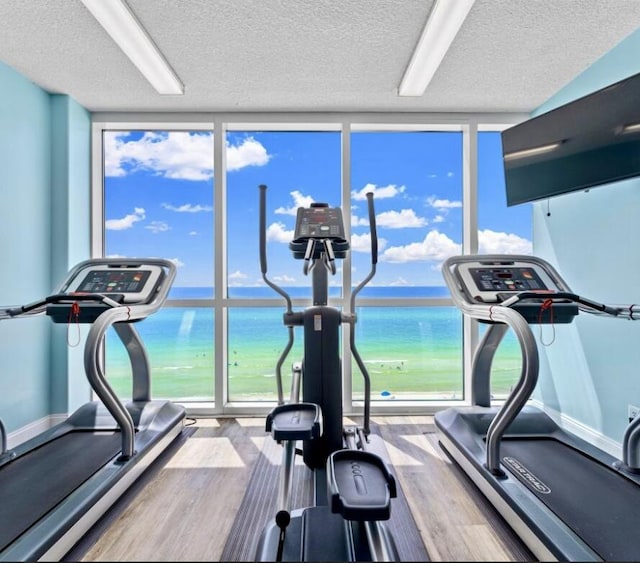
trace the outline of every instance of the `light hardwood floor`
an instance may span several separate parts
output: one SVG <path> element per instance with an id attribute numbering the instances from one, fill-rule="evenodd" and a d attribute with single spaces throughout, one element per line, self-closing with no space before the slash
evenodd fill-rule
<path id="1" fill-rule="evenodd" d="M 71 561 L 219 561 L 256 461 L 270 437 L 264 433 L 264 418 L 193 419 L 177 440 L 113 508 L 64 559 Z M 431 561 L 534 561 L 533 557 L 501 518 L 439 446 L 431 417 L 412 416 L 372 417 L 372 422 L 383 439 L 398 482 L 402 488 Z M 279 456 L 274 456 L 273 464 L 279 463 Z"/>

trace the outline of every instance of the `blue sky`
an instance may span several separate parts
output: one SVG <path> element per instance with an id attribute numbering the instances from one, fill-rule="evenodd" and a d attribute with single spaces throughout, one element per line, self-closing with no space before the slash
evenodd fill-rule
<path id="1" fill-rule="evenodd" d="M 379 243 L 379 260 L 374 285 L 414 286 L 419 285 L 444 285 L 439 267 L 447 256 L 461 252 L 462 228 L 462 134 L 457 132 L 353 132 L 351 139 L 352 232 L 351 237 L 352 278 L 355 284 L 370 271 L 370 241 L 365 192 L 373 191 Z M 213 274 L 213 135 L 208 132 L 113 132 L 105 133 L 105 253 L 110 256 L 159 256 L 174 260 L 178 267 L 176 286 L 212 286 Z M 228 133 L 226 138 L 229 285 L 236 286 L 263 285 L 259 267 L 259 184 L 267 184 L 267 208 L 269 277 L 281 285 L 310 285 L 303 273 L 301 261 L 293 259 L 287 245 L 293 237 L 296 207 L 315 201 L 340 206 L 341 144 L 339 132 L 251 132 Z M 480 252 L 530 253 L 531 227 L 530 204 L 506 208 L 499 132 L 479 134 L 479 203 L 478 216 Z M 331 283 L 339 283 L 339 274 Z"/>

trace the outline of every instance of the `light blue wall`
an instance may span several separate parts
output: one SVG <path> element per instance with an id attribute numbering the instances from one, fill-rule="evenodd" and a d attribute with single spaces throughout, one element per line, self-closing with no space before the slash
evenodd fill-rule
<path id="1" fill-rule="evenodd" d="M 90 143 L 91 115 L 72 99 L 65 95 L 51 95 L 52 130 L 52 159 L 51 190 L 53 195 L 51 209 L 52 220 L 51 241 L 51 276 L 53 289 L 64 280 L 69 269 L 90 256 Z M 51 364 L 51 410 L 54 414 L 71 412 L 91 398 L 91 392 L 83 370 L 83 343 L 73 347 L 67 343 L 76 341 L 76 335 L 69 332 L 68 325 L 54 325 L 52 329 Z M 86 327 L 80 327 L 84 334 Z"/>
<path id="2" fill-rule="evenodd" d="M 640 179 L 631 179 L 542 201 L 533 205 L 533 254 L 551 261 L 575 293 L 597 301 L 614 304 L 640 303 Z M 640 323 L 581 314 L 572 325 L 556 326 L 555 339 L 550 346 L 541 346 L 541 375 L 536 395 L 548 406 L 584 424 L 616 442 L 620 442 L 627 422 L 627 404 L 640 405 Z M 534 112 L 538 115 L 618 81 L 640 72 L 640 29 L 629 36 Z M 549 341 L 554 337 L 549 327 L 542 327 L 542 340 Z"/>
<path id="3" fill-rule="evenodd" d="M 67 272 L 71 262 L 89 256 L 89 207 L 90 115 L 67 96 L 49 94 L 0 61 L 0 199 L 0 257 L 3 274 L 0 278 L 0 304 L 17 305 L 35 301 L 49 294 L 59 284 L 61 271 Z M 9 432 L 13 431 L 50 414 L 67 412 L 69 397 L 66 381 L 66 368 L 60 358 L 60 331 L 45 317 L 0 322 L 0 414 Z M 62 343 L 66 352 L 66 334 Z M 76 218 L 72 221 L 67 221 L 70 214 Z"/>

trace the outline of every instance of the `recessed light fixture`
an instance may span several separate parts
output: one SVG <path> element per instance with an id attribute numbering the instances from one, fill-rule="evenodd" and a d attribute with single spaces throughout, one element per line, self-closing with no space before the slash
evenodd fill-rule
<path id="1" fill-rule="evenodd" d="M 422 96 L 473 5 L 475 0 L 435 0 L 430 14 L 417 46 L 413 54 L 398 90 L 398 96 Z"/>
<path id="2" fill-rule="evenodd" d="M 184 95 L 184 86 L 153 41 L 124 0 L 81 0 L 86 7 L 159 94 L 166 95 Z"/>

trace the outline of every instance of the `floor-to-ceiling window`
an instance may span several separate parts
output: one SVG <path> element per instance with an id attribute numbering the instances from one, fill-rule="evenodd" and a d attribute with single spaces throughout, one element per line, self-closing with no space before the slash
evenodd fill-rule
<path id="1" fill-rule="evenodd" d="M 439 399 L 462 399 L 463 387 L 461 314 L 447 302 L 448 292 L 440 271 L 443 260 L 449 256 L 460 253 L 462 248 L 463 134 L 459 125 L 452 130 L 424 129 L 411 131 L 353 125 L 350 140 L 351 206 L 352 238 L 366 237 L 368 226 L 364 194 L 371 190 L 374 194 L 379 254 L 376 276 L 362 292 L 370 305 L 358 307 L 357 341 L 371 378 L 372 399 L 376 401 Z M 362 244 L 351 256 L 355 283 L 370 267 L 367 244 Z M 354 364 L 354 398 L 362 398 L 363 382 Z"/>
<path id="2" fill-rule="evenodd" d="M 262 278 L 259 256 L 259 185 L 266 185 L 266 254 L 269 279 L 289 292 L 298 311 L 310 305 L 310 280 L 289 249 L 297 208 L 316 201 L 342 207 L 351 250 L 330 280 L 329 304 L 348 311 L 352 291 L 371 270 L 370 234 L 365 193 L 373 192 L 378 239 L 378 261 L 373 279 L 359 294 L 356 304 L 355 342 L 371 378 L 374 409 L 427 408 L 448 401 L 465 401 L 463 321 L 460 312 L 453 306 L 439 268 L 446 257 L 463 252 L 465 233 L 475 227 L 479 252 L 530 252 L 530 218 L 525 211 L 505 208 L 500 132 L 469 129 L 465 120 L 436 125 L 370 125 L 352 116 L 344 121 L 296 125 L 295 118 L 279 124 L 232 125 L 233 121 L 211 120 L 211 125 L 144 127 L 104 123 L 96 124 L 94 138 L 102 143 L 101 183 L 93 188 L 104 219 L 94 227 L 94 251 L 109 256 L 159 256 L 175 260 L 179 272 L 165 309 L 138 325 L 153 364 L 153 394 L 193 405 L 208 405 L 212 413 L 265 410 L 276 399 L 275 368 L 289 335 L 283 323 L 284 301 Z M 111 337 L 106 344 L 106 375 L 122 396 L 130 389 L 126 354 Z M 507 337 L 496 362 L 496 397 L 508 390 L 518 376 L 518 359 Z M 346 409 L 362 400 L 362 378 L 343 337 Z M 477 208 L 469 210 L 472 221 L 464 218 L 465 188 L 477 169 Z M 302 355 L 302 330 L 295 328 L 295 343 L 283 366 L 286 392 L 292 363 Z M 476 135 L 473 154 L 465 154 L 469 134 Z"/>
<path id="3" fill-rule="evenodd" d="M 263 281 L 259 257 L 259 186 L 265 185 L 266 277 L 294 299 L 298 310 L 307 305 L 311 296 L 311 275 L 305 275 L 302 260 L 295 259 L 288 245 L 293 238 L 297 208 L 315 202 L 324 202 L 335 208 L 341 206 L 341 136 L 339 131 L 292 130 L 291 125 L 288 130 L 270 131 L 235 129 L 226 132 L 226 226 L 228 317 L 228 340 L 227 401 L 232 402 L 275 400 L 277 388 L 274 378 L 277 362 L 288 342 L 288 331 L 283 323 L 285 299 Z M 291 365 L 302 356 L 302 331 L 297 327 L 294 331 L 294 344 L 284 361 L 282 369 L 285 391 L 290 387 Z M 341 297 L 342 271 L 341 266 L 330 280 L 330 296 Z M 261 298 L 263 306 L 255 306 Z"/>
<path id="4" fill-rule="evenodd" d="M 163 257 L 174 261 L 178 272 L 169 297 L 180 306 L 164 308 L 148 321 L 136 326 L 146 344 L 154 376 L 152 388 L 154 396 L 183 401 L 214 401 L 213 368 L 214 364 L 213 281 L 214 235 L 213 228 L 213 131 L 182 130 L 104 130 L 102 134 L 103 148 L 103 252 L 107 257 Z M 121 396 L 130 393 L 130 365 L 126 351 L 115 334 L 109 333 L 106 345 L 106 374 L 112 386 Z"/>

